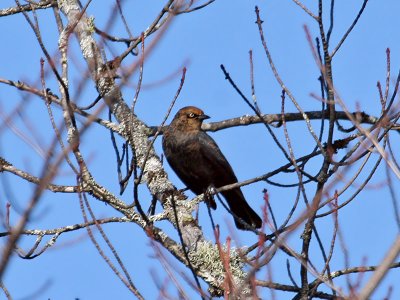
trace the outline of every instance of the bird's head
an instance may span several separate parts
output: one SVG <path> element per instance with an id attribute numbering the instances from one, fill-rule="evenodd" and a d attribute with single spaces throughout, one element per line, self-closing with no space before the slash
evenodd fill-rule
<path id="1" fill-rule="evenodd" d="M 200 130 L 202 122 L 206 119 L 209 119 L 210 117 L 204 114 L 204 112 L 200 109 L 196 107 L 192 106 L 188 106 L 179 110 L 171 123 L 175 128 L 187 131 L 193 131 Z"/>

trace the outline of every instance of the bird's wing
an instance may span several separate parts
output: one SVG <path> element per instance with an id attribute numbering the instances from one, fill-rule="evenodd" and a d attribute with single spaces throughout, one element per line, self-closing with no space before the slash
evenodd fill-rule
<path id="1" fill-rule="evenodd" d="M 217 188 L 223 186 L 238 182 L 232 168 L 213 139 L 204 132 L 201 132 L 198 137 L 201 146 L 200 148 L 203 160 L 211 171 L 210 176 L 210 180 Z M 262 221 L 255 211 L 252 209 L 246 201 L 240 188 L 235 188 L 228 191 L 222 192 L 222 194 L 225 198 L 231 211 L 235 217 L 235 223 L 238 229 L 248 229 L 242 222 L 246 223 L 251 226 L 258 228 L 262 226 Z"/>
<path id="2" fill-rule="evenodd" d="M 208 168 L 213 172 L 212 176 L 212 180 L 217 187 L 237 182 L 237 179 L 232 168 L 227 160 L 221 151 L 218 146 L 212 138 L 204 132 L 200 132 L 198 136 L 200 145 L 200 151 L 205 163 L 209 166 Z"/>

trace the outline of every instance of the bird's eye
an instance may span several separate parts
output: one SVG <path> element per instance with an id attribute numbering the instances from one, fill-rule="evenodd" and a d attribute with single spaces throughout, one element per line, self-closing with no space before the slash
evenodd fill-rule
<path id="1" fill-rule="evenodd" d="M 193 113 L 189 113 L 188 116 L 189 118 L 193 118 L 197 115 Z"/>

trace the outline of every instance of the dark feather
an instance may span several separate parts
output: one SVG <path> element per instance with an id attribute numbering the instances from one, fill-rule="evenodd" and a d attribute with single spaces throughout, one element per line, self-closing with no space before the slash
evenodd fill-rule
<path id="1" fill-rule="evenodd" d="M 177 114 L 164 134 L 163 141 L 163 149 L 168 162 L 178 176 L 188 188 L 198 195 L 203 193 L 211 186 L 218 188 L 230 184 L 237 183 L 237 179 L 232 168 L 214 140 L 201 129 L 201 124 L 204 119 L 208 118 L 200 109 L 193 107 L 188 107 L 180 110 Z M 235 224 L 240 229 L 246 229 L 246 227 L 236 218 L 240 218 L 245 223 L 256 228 L 260 228 L 262 223 L 261 219 L 247 203 L 239 187 L 222 193 L 235 217 Z M 216 204 L 213 199 L 209 204 L 212 208 L 216 209 Z"/>

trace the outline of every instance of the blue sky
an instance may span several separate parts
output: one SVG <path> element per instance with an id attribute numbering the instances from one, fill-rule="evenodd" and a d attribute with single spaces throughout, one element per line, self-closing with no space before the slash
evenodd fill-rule
<path id="1" fill-rule="evenodd" d="M 314 37 L 319 33 L 316 23 L 291 1 L 218 1 L 201 10 L 176 17 L 146 61 L 142 89 L 136 109 L 137 115 L 149 125 L 159 125 L 179 85 L 180 75 L 170 76 L 187 66 L 186 81 L 173 112 L 186 105 L 194 105 L 202 108 L 211 117 L 210 121 L 217 121 L 252 113 L 225 79 L 220 67 L 222 63 L 246 95 L 250 96 L 249 64 L 248 51 L 253 49 L 255 85 L 258 102 L 263 113 L 279 113 L 281 89 L 272 74 L 261 44 L 253 6 L 258 5 L 261 11 L 265 35 L 276 66 L 285 83 L 305 110 L 319 110 L 321 104 L 309 94 L 319 94 L 318 70 L 305 35 L 305 25 Z M 52 249 L 34 260 L 22 260 L 14 255 L 5 276 L 4 283 L 16 299 L 130 299 L 131 295 L 101 258 L 87 236 L 86 231 L 64 234 Z M 392 83 L 400 66 L 400 45 L 398 35 L 400 2 L 394 0 L 370 1 L 357 26 L 334 58 L 333 65 L 335 87 L 350 110 L 360 109 L 375 116 L 379 113 L 380 106 L 376 81 L 384 83 L 386 71 L 386 47 L 391 49 Z M 369 265 L 378 264 L 398 233 L 386 184 L 385 169 L 382 164 L 371 183 L 350 205 L 341 210 L 339 217 L 343 236 L 350 253 L 350 266 Z M 2 119 L 0 151 L 2 156 L 21 169 L 39 175 L 45 160 L 8 127 L 4 127 L 4 117 L 19 105 L 23 105 L 23 116 L 15 119 L 15 126 L 34 143 L 45 149 L 51 143 L 53 134 L 45 106 L 40 100 L 1 84 L 0 89 L 0 108 Z M 255 125 L 211 133 L 230 162 L 240 181 L 272 171 L 286 162 L 263 126 Z M 40 88 L 39 76 L 41 51 L 23 15 L 0 18 L 1 41 L 0 54 L 3 58 L 0 68 L 0 78 L 25 81 Z M 131 224 L 113 224 L 103 226 L 145 299 L 156 299 L 158 291 L 151 274 L 156 274 L 161 282 L 168 278 L 156 257 L 154 249 L 142 231 Z M 82 150 L 96 179 L 117 195 L 119 189 L 114 155 L 108 132 L 96 125 L 82 137 Z M 77 197 L 46 192 L 32 216 L 28 228 L 54 228 L 83 222 Z M 261 190 L 267 187 L 278 222 L 284 220 L 295 199 L 296 189 L 280 189 L 261 182 L 243 188 L 244 195 L 255 209 L 263 205 Z M 11 223 L 16 222 L 34 191 L 32 186 L 8 174 L 1 174 L 0 207 L 3 216 L 6 202 L 12 202 Z M 133 34 L 138 35 L 151 23 L 162 7 L 164 1 L 125 1 L 124 11 Z M 363 1 L 336 1 L 335 25 L 331 43 L 335 45 L 352 22 Z M 307 153 L 315 146 L 302 121 L 288 125 L 296 157 Z M 38 11 L 42 35 L 50 53 L 56 53 L 58 38 L 52 11 Z M 73 92 L 80 83 L 85 65 L 76 47 L 76 41 L 71 39 L 70 85 Z M 94 1 L 87 10 L 99 28 L 104 28 L 114 1 Z M 373 297 L 379 300 L 386 295 L 389 286 L 393 286 L 392 299 L 400 298 L 398 269 L 392 271 Z M 274 281 L 290 284 L 286 272 L 286 255 L 279 254 L 270 265 Z M 323 241 L 328 245 L 332 234 L 332 218 L 316 221 Z M 96 96 L 93 82 L 89 82 L 81 95 L 73 100 L 83 105 L 90 103 Z M 111 208 L 90 198 L 97 217 L 119 216 Z M 224 239 L 229 233 L 224 224 L 233 222 L 220 208 L 213 214 L 222 227 Z M 74 185 L 72 172 L 64 165 L 55 182 Z M 123 91 L 126 102 L 132 102 L 137 78 L 136 73 Z M 257 241 L 250 233 L 235 232 L 239 245 L 247 245 Z M 343 253 L 337 244 L 332 270 L 344 268 Z M 200 223 L 213 241 L 204 205 L 200 209 Z M 289 238 L 288 243 L 299 252 L 301 231 L 297 230 Z M 117 36 L 128 36 L 118 18 L 110 33 Z M 170 178 L 179 189 L 184 187 L 170 168 L 165 166 Z M 310 250 L 317 265 L 321 265 L 322 260 L 318 248 Z M 56 81 L 50 75 L 46 81 L 53 92 L 58 93 Z M 35 239 L 24 237 L 20 246 L 28 249 Z M 167 256 L 176 272 L 185 270 L 171 257 Z M 121 199 L 131 202 L 132 194 L 130 185 Z M 307 0 L 302 2 L 316 13 L 316 1 Z M 144 187 L 140 192 L 145 204 L 151 199 Z M 296 175 L 276 178 L 289 183 L 296 180 Z M 296 261 L 290 260 L 295 278 L 299 279 Z M 277 293 L 277 299 L 291 299 L 291 293 Z M 124 51 L 123 45 L 112 45 L 113 53 Z M 273 130 L 283 142 L 283 128 L 278 128 Z M 55 108 L 56 121 L 61 122 L 61 112 Z M 126 67 L 137 59 L 131 56 L 124 63 Z M 155 142 L 156 151 L 161 154 L 160 139 Z M 321 161 L 317 160 L 309 166 L 317 170 Z M 2 8 L 14 5 L 12 1 L 3 1 Z M 287 101 L 287 111 L 295 112 L 295 108 Z M 393 146 L 399 142 L 399 137 L 392 135 Z M 169 292 L 178 297 L 170 281 Z M 270 298 L 269 291 L 264 290 L 260 296 Z M 346 287 L 344 279 L 338 279 L 338 285 Z M 355 170 L 351 169 L 345 175 L 349 179 Z M 398 180 L 393 176 L 394 186 L 398 187 Z M 266 278 L 265 272 L 260 272 L 260 279 Z M 343 138 L 345 134 L 337 133 L 336 138 Z M 359 279 L 356 275 L 351 277 L 354 283 Z M 112 58 L 110 51 L 106 51 L 108 59 Z M 309 187 L 309 196 L 315 187 Z"/>

